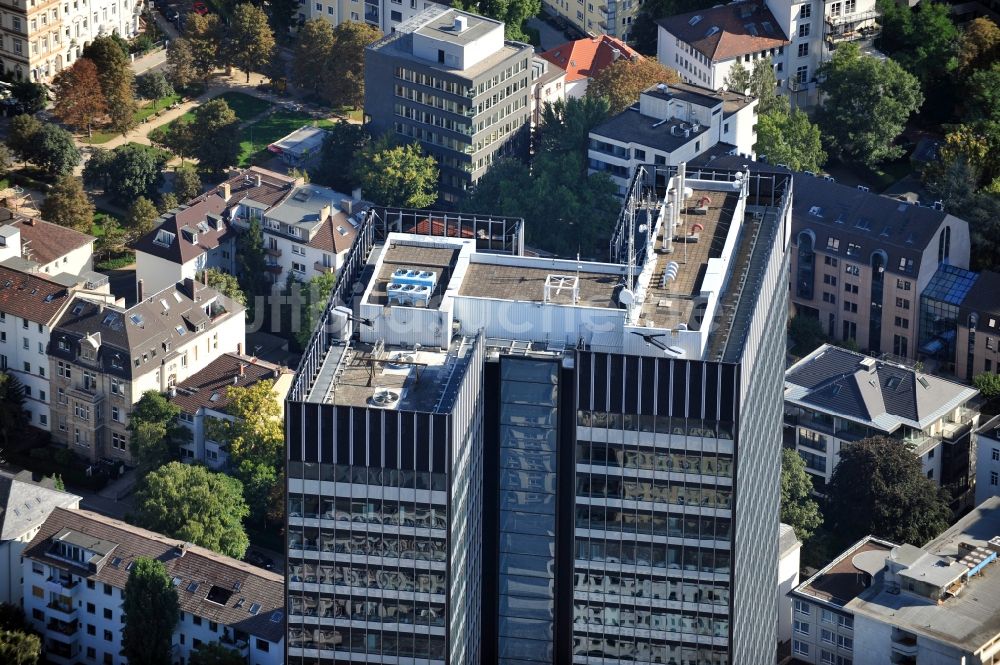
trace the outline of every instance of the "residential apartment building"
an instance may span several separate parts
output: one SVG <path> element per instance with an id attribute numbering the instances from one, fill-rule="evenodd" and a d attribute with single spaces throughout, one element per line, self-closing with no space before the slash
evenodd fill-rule
<path id="1" fill-rule="evenodd" d="M 817 491 L 822 494 L 838 463 L 841 446 L 872 436 L 892 438 L 909 447 L 921 461 L 926 476 L 950 490 L 956 509 L 972 502 L 975 473 L 975 458 L 970 434 L 978 426 L 979 413 L 969 404 L 978 393 L 976 389 L 901 365 L 880 360 L 831 345 L 823 345 L 788 369 L 785 376 L 786 445 L 795 448 L 804 459 Z"/>
<path id="2" fill-rule="evenodd" d="M 770 58 L 782 92 L 797 106 L 817 104 L 816 72 L 819 66 L 829 59 L 837 44 L 849 41 L 859 41 L 868 48 L 879 33 L 878 14 L 874 0 L 808 0 L 804 2 L 789 0 L 769 0 L 759 3 L 746 0 L 665 18 L 658 21 L 658 59 L 662 64 L 677 69 L 687 81 L 714 89 L 721 89 L 732 66 L 739 61 L 749 70 L 758 59 Z"/>
<path id="3" fill-rule="evenodd" d="M 273 382 L 274 400 L 280 405 L 283 417 L 284 400 L 292 382 L 292 371 L 254 357 L 232 353 L 226 353 L 213 360 L 208 366 L 168 390 L 170 401 L 181 409 L 180 420 L 191 432 L 191 440 L 181 445 L 181 457 L 184 461 L 202 463 L 216 470 L 227 468 L 229 455 L 225 445 L 212 438 L 213 424 L 226 420 L 231 421 L 235 419 L 227 410 L 230 400 L 229 391 L 231 387 L 249 388 L 265 380 Z"/>
<path id="4" fill-rule="evenodd" d="M 65 307 L 54 325 L 48 349 L 49 371 L 52 383 L 50 400 L 52 437 L 55 442 L 66 445 L 75 453 L 91 460 L 110 459 L 130 465 L 134 464 L 128 444 L 128 424 L 131 407 L 148 390 L 164 392 L 210 364 L 214 359 L 227 352 L 242 353 L 245 339 L 244 307 L 211 288 L 189 279 L 151 295 L 129 309 L 108 305 L 77 296 Z"/>
<path id="5" fill-rule="evenodd" d="M 606 172 L 618 187 L 618 195 L 625 196 L 632 176 L 637 167 L 644 164 L 677 166 L 713 151 L 745 155 L 751 160 L 756 139 L 757 99 L 733 93 L 720 92 L 684 83 L 655 85 L 642 92 L 637 105 L 607 120 L 589 132 L 588 168 L 591 173 Z M 700 214 L 700 202 L 693 200 L 689 216 Z"/>
<path id="6" fill-rule="evenodd" d="M 1000 283 L 1000 274 L 990 271 L 982 271 L 965 294 L 958 312 L 955 341 L 954 372 L 960 380 L 970 382 L 979 374 L 986 372 L 1000 373 Z"/>
<path id="7" fill-rule="evenodd" d="M 623 41 L 607 35 L 599 35 L 568 42 L 544 52 L 537 56 L 566 71 L 566 80 L 565 97 L 581 98 L 585 95 L 590 80 L 620 59 L 637 60 L 643 57 Z"/>
<path id="8" fill-rule="evenodd" d="M 1000 612 L 1000 570 L 996 564 L 1000 541 L 1000 498 L 993 496 L 925 546 L 899 545 L 866 536 L 792 592 L 794 607 L 793 656 L 800 662 L 820 664 L 881 665 L 885 663 L 926 663 L 932 665 L 959 663 L 993 663 L 1000 649 L 1000 631 L 995 620 Z"/>
<path id="9" fill-rule="evenodd" d="M 531 109 L 531 76 L 533 52 L 531 45 L 504 40 L 504 23 L 477 15 L 436 5 L 418 14 L 392 34 L 367 47 L 365 55 L 365 111 L 373 134 L 394 133 L 400 141 L 417 140 L 425 151 L 436 158 L 440 171 L 439 198 L 448 203 L 457 202 L 485 173 L 494 160 L 503 155 L 523 153 L 527 148 Z"/>
<path id="10" fill-rule="evenodd" d="M 137 33 L 142 6 L 141 0 L 95 0 L 89 3 L 78 0 L 15 0 L 0 11 L 0 65 L 6 74 L 18 80 L 47 81 L 62 69 L 71 65 L 81 56 L 84 49 L 95 37 L 116 34 L 130 39 Z"/>
<path id="11" fill-rule="evenodd" d="M 807 316 L 818 319 L 828 337 L 841 343 L 849 340 L 874 355 L 889 354 L 903 358 L 917 357 L 921 297 L 942 265 L 966 270 L 969 266 L 970 242 L 967 222 L 942 210 L 902 202 L 807 174 L 797 174 L 793 216 L 793 241 L 791 298 L 795 316 Z"/>
<path id="12" fill-rule="evenodd" d="M 252 219 L 260 222 L 266 256 L 266 268 L 275 289 L 284 288 L 289 277 L 304 283 L 319 274 L 331 273 L 338 268 L 352 241 L 361 212 L 368 206 L 360 201 L 360 189 L 349 195 L 257 167 L 235 172 L 229 179 L 183 206 L 164 215 L 159 225 L 136 243 L 137 280 L 143 292 L 156 292 L 187 279 L 194 279 L 200 271 L 210 268 L 235 275 L 240 268 L 238 258 L 238 235 L 249 227 Z"/>
<path id="13" fill-rule="evenodd" d="M 532 58 L 531 83 L 532 87 L 531 104 L 531 129 L 538 127 L 541 123 L 542 113 L 546 104 L 553 104 L 566 99 L 566 71 L 558 66 L 537 55 Z"/>
<path id="14" fill-rule="evenodd" d="M 25 409 L 29 424 L 45 431 L 50 429 L 50 406 L 52 401 L 48 352 L 50 331 L 72 298 L 72 289 L 35 275 L 19 272 L 0 265 L 0 371 L 9 372 L 23 384 L 25 393 Z"/>
<path id="15" fill-rule="evenodd" d="M 300 3 L 299 14 L 300 20 L 322 18 L 336 25 L 346 21 L 363 22 L 378 28 L 385 34 L 390 34 L 425 9 L 439 5 L 449 6 L 448 4 L 431 0 L 304 0 Z"/>
<path id="16" fill-rule="evenodd" d="M 800 565 L 800 552 L 802 545 L 795 533 L 794 528 L 787 524 L 781 523 L 779 529 L 779 537 L 778 594 L 777 598 L 778 610 L 778 616 L 777 633 L 780 655 L 785 655 L 790 651 L 792 631 L 792 603 L 790 592 L 799 585 Z"/>
<path id="17" fill-rule="evenodd" d="M 54 489 L 54 482 L 50 479 L 46 482 L 34 483 L 31 471 L 23 471 L 15 476 L 4 472 L 0 473 L 0 602 L 20 606 L 22 602 L 22 555 L 25 548 L 38 532 L 48 515 L 57 507 L 69 509 L 78 509 L 81 497 Z"/>
<path id="18" fill-rule="evenodd" d="M 978 505 L 993 496 L 1000 496 L 1000 416 L 996 416 L 979 426 L 975 434 L 975 448 L 977 457 L 976 466 L 976 501 Z"/>
<path id="19" fill-rule="evenodd" d="M 86 277 L 89 281 L 100 282 L 99 276 L 92 272 L 94 237 L 38 218 L 24 216 L 5 208 L 0 208 L 0 265 L 31 273 L 43 273 L 47 276 L 65 275 Z"/>
<path id="20" fill-rule="evenodd" d="M 177 590 L 181 618 L 172 637 L 171 662 L 186 663 L 200 646 L 215 642 L 240 654 L 249 665 L 279 665 L 283 662 L 285 619 L 282 598 L 282 576 L 194 545 L 173 539 L 96 513 L 59 507 L 53 510 L 25 550 L 23 560 L 24 610 L 31 627 L 41 635 L 46 660 L 55 664 L 124 665 L 128 662 L 121 650 L 125 617 L 123 609 L 124 588 L 137 559 L 151 558 L 163 563 Z"/>
<path id="21" fill-rule="evenodd" d="M 571 2 L 570 0 L 543 0 L 543 5 L 549 12 L 566 20 L 581 34 L 596 36 L 603 34 L 615 37 L 626 43 L 631 37 L 631 26 L 637 15 L 642 3 L 635 0 L 610 0 L 600 3 Z"/>
<path id="22" fill-rule="evenodd" d="M 428 663 L 561 663 L 596 659 L 713 664 L 754 662 L 777 646 L 779 409 L 791 212 L 791 178 L 719 170 L 688 177 L 683 169 L 651 168 L 638 172 L 614 238 L 608 263 L 524 257 L 521 220 L 433 213 L 432 235 L 392 233 L 428 213 L 371 211 L 346 262 L 329 308 L 304 355 L 286 405 L 288 452 L 288 662 L 389 662 L 418 656 Z M 674 241 L 687 188 L 712 199 L 700 239 L 690 243 L 684 264 Z"/>

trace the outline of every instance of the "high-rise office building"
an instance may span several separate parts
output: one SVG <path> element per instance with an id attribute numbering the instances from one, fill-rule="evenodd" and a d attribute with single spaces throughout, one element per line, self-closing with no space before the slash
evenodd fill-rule
<path id="1" fill-rule="evenodd" d="M 288 662 L 294 665 L 342 662 L 502 663 L 508 665 L 629 661 L 686 664 L 752 663 L 775 650 L 781 407 L 792 182 L 786 175 L 649 167 L 637 170 L 606 262 L 524 257 L 520 221 L 383 210 L 371 211 L 347 259 L 331 304 L 304 355 L 286 407 L 288 446 Z"/>
<path id="2" fill-rule="evenodd" d="M 533 51 L 529 44 L 505 40 L 503 22 L 435 4 L 395 28 L 394 32 L 365 48 L 365 109 L 373 134 L 394 133 L 401 141 L 417 142 L 438 161 L 440 169 L 440 194 L 443 201 L 455 202 L 484 175 L 494 159 L 506 154 L 526 151 L 531 115 L 531 75 Z"/>

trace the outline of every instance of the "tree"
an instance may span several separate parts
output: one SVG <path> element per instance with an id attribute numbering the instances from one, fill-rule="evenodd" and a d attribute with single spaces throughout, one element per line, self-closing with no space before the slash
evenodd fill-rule
<path id="1" fill-rule="evenodd" d="M 127 233 L 116 218 L 108 216 L 103 223 L 103 231 L 101 235 L 97 237 L 95 244 L 98 254 L 110 258 L 124 251 L 127 240 Z"/>
<path id="2" fill-rule="evenodd" d="M 44 123 L 31 140 L 31 144 L 28 148 L 28 160 L 52 176 L 56 176 L 71 172 L 80 161 L 81 156 L 70 133 L 57 125 Z"/>
<path id="3" fill-rule="evenodd" d="M 538 15 L 541 10 L 541 0 L 458 0 L 452 5 L 460 9 L 489 17 L 503 22 L 505 26 L 505 38 L 526 43 L 530 40 L 523 30 L 523 24 L 527 19 Z"/>
<path id="4" fill-rule="evenodd" d="M 968 77 L 966 85 L 968 92 L 966 118 L 972 120 L 1000 122 L 1000 60 L 987 69 L 982 69 L 974 72 Z"/>
<path id="5" fill-rule="evenodd" d="M 334 105 L 358 108 L 362 107 L 364 103 L 365 78 L 364 59 L 365 48 L 383 35 L 380 30 L 365 23 L 349 21 L 337 25 L 333 30 L 333 41 L 329 50 L 327 62 L 327 75 L 325 79 L 325 96 L 330 103 Z"/>
<path id="6" fill-rule="evenodd" d="M 542 110 L 540 126 L 542 152 L 567 153 L 585 155 L 589 144 L 589 132 L 608 117 L 610 107 L 607 98 L 588 95 L 582 98 L 569 98 L 552 103 L 546 102 Z"/>
<path id="7" fill-rule="evenodd" d="M 103 155 L 92 168 L 89 162 L 85 170 L 85 180 L 88 176 L 93 180 L 103 180 L 105 190 L 117 202 L 122 203 L 135 200 L 139 197 L 153 195 L 161 179 L 160 164 L 152 152 L 139 145 L 130 143 L 115 148 L 107 155 Z"/>
<path id="8" fill-rule="evenodd" d="M 225 647 L 218 642 L 211 642 L 209 643 L 203 643 L 190 653 L 190 657 L 188 661 L 189 665 L 245 665 L 246 659 L 236 651 Z"/>
<path id="9" fill-rule="evenodd" d="M 39 83 L 25 80 L 14 82 L 11 92 L 12 97 L 17 103 L 17 114 L 33 114 L 44 109 L 48 101 L 45 87 Z"/>
<path id="10" fill-rule="evenodd" d="M 803 542 L 810 538 L 823 521 L 817 502 L 812 497 L 813 485 L 802 457 L 794 450 L 783 448 L 782 452 L 781 477 L 781 521 L 792 526 L 798 539 Z"/>
<path id="11" fill-rule="evenodd" d="M 677 72 L 662 65 L 657 60 L 650 58 L 643 58 L 633 61 L 623 57 L 601 71 L 588 84 L 587 95 L 596 98 L 606 98 L 609 103 L 610 114 L 617 114 L 637 103 L 641 92 L 654 85 L 662 83 L 675 83 L 680 81 Z"/>
<path id="12" fill-rule="evenodd" d="M 90 187 L 105 189 L 109 186 L 109 180 L 112 162 L 114 161 L 114 154 L 109 150 L 98 148 L 93 148 L 83 168 L 82 177 L 85 184 Z"/>
<path id="13" fill-rule="evenodd" d="M 193 66 L 197 79 L 206 80 L 213 70 L 218 66 L 220 57 L 220 46 L 223 42 L 224 35 L 217 15 L 213 14 L 201 15 L 194 13 L 188 13 L 184 29 L 184 35 L 190 46 Z"/>
<path id="14" fill-rule="evenodd" d="M 136 81 L 136 87 L 138 94 L 144 98 L 153 102 L 154 109 L 156 108 L 158 100 L 169 96 L 174 93 L 173 87 L 162 72 L 156 71 L 139 76 Z"/>
<path id="15" fill-rule="evenodd" d="M 41 207 L 42 216 L 48 221 L 89 234 L 93 221 L 94 207 L 83 188 L 80 179 L 68 173 L 59 177 L 48 193 Z"/>
<path id="16" fill-rule="evenodd" d="M 726 90 L 746 95 L 750 89 L 751 75 L 750 71 L 745 67 L 739 59 L 736 59 L 725 78 L 723 84 Z"/>
<path id="17" fill-rule="evenodd" d="M 161 194 L 160 194 L 157 206 L 160 213 L 164 214 L 176 208 L 180 205 L 176 195 L 172 192 L 166 192 Z"/>
<path id="18" fill-rule="evenodd" d="M 275 44 L 274 35 L 263 10 L 250 3 L 243 3 L 236 6 L 226 33 L 226 39 L 223 46 L 226 61 L 235 65 L 245 72 L 248 84 L 251 71 L 260 71 L 269 63 Z"/>
<path id="19" fill-rule="evenodd" d="M 180 458 L 180 445 L 189 441 L 191 437 L 190 430 L 180 423 L 181 409 L 157 391 L 151 390 L 145 392 L 133 408 L 129 419 L 130 451 L 140 475 L 144 475 L 172 461 Z"/>
<path id="20" fill-rule="evenodd" d="M 19 158 L 25 161 L 30 161 L 34 145 L 34 140 L 42 128 L 42 122 L 30 115 L 22 114 L 12 118 L 8 132 L 7 145 Z"/>
<path id="21" fill-rule="evenodd" d="M 127 49 L 123 50 L 121 44 L 111 36 L 102 36 L 94 39 L 84 50 L 84 57 L 91 59 L 96 65 L 102 91 L 108 111 L 110 128 L 123 135 L 136 126 L 135 114 L 137 107 L 134 96 L 135 76 L 130 64 Z"/>
<path id="22" fill-rule="evenodd" d="M 554 253 L 569 259 L 579 254 L 585 257 L 605 256 L 607 243 L 620 211 L 620 204 L 616 198 L 617 188 L 605 173 L 587 174 L 584 155 L 573 152 L 558 153 L 543 151 L 536 158 L 532 169 L 515 160 L 501 160 L 495 163 L 479 182 L 472 194 L 463 203 L 463 208 L 470 212 L 484 212 L 525 218 L 526 240 L 532 247 Z"/>
<path id="23" fill-rule="evenodd" d="M 768 114 L 778 112 L 788 113 L 789 105 L 787 98 L 777 94 L 777 81 L 772 60 L 768 57 L 755 61 L 749 82 L 749 94 L 758 100 L 757 114 Z"/>
<path id="24" fill-rule="evenodd" d="M 156 128 L 149 133 L 149 137 L 152 143 L 182 158 L 182 166 L 184 158 L 196 158 L 199 147 L 195 140 L 194 124 L 181 118 L 168 125 Z"/>
<path id="25" fill-rule="evenodd" d="M 212 439 L 228 445 L 231 459 L 237 465 L 243 460 L 247 459 L 277 467 L 283 463 L 283 424 L 280 406 L 276 398 L 273 380 L 262 380 L 249 387 L 235 385 L 228 387 L 226 395 L 229 402 L 225 410 L 234 420 L 216 420 L 213 424 Z"/>
<path id="26" fill-rule="evenodd" d="M 4 144 L 0 143 L 0 178 L 6 177 L 15 163 L 15 157 L 12 151 Z"/>
<path id="27" fill-rule="evenodd" d="M 80 58 L 69 68 L 58 73 L 52 81 L 52 86 L 55 90 L 56 102 L 52 112 L 62 121 L 78 130 L 87 130 L 87 135 L 92 137 L 94 121 L 106 114 L 108 110 L 97 74 L 97 67 L 92 60 Z"/>
<path id="28" fill-rule="evenodd" d="M 194 113 L 195 117 L 190 124 L 195 154 L 203 170 L 214 173 L 220 173 L 227 168 L 236 164 L 240 150 L 240 142 L 239 121 L 235 113 L 228 105 L 225 100 L 216 98 L 197 108 Z"/>
<path id="29" fill-rule="evenodd" d="M 154 203 L 149 199 L 143 196 L 139 196 L 128 209 L 126 220 L 126 225 L 133 238 L 138 238 L 153 230 L 155 221 L 159 214 Z"/>
<path id="30" fill-rule="evenodd" d="M 904 442 L 883 437 L 874 437 L 842 445 L 839 462 L 827 487 L 827 505 L 826 518 L 832 532 L 836 534 L 844 545 L 870 534 L 899 543 L 922 544 L 936 536 L 949 525 L 951 517 L 946 490 L 940 489 L 923 474 L 921 461 Z"/>
<path id="31" fill-rule="evenodd" d="M 416 208 L 423 208 L 432 204 L 437 198 L 438 167 L 433 157 L 425 155 L 418 143 L 393 146 L 387 136 L 365 147 L 355 167 L 355 174 L 367 199 L 382 205 Z"/>
<path id="32" fill-rule="evenodd" d="M 235 476 L 243 485 L 244 497 L 250 510 L 250 519 L 255 523 L 265 528 L 269 520 L 282 523 L 282 519 L 274 520 L 274 514 L 281 514 L 284 502 L 282 496 L 275 501 L 274 487 L 284 485 L 283 469 L 249 459 L 243 459 L 235 469 Z"/>
<path id="33" fill-rule="evenodd" d="M 967 24 L 959 40 L 958 53 L 959 68 L 966 73 L 975 70 L 986 68 L 1000 59 L 1000 28 L 989 17 L 980 17 Z"/>
<path id="34" fill-rule="evenodd" d="M 788 327 L 788 334 L 792 341 L 791 349 L 797 357 L 804 357 L 827 341 L 822 325 L 818 318 L 797 314 L 790 319 Z"/>
<path id="35" fill-rule="evenodd" d="M 24 386 L 14 374 L 4 371 L 0 373 L 0 437 L 2 437 L 3 449 L 8 450 L 11 442 L 21 436 L 27 423 L 27 416 L 24 408 L 25 396 Z"/>
<path id="36" fill-rule="evenodd" d="M 230 274 L 214 269 L 208 269 L 197 275 L 199 280 L 205 279 L 208 286 L 209 286 L 242 305 L 246 305 L 246 297 L 242 290 L 236 277 Z"/>
<path id="37" fill-rule="evenodd" d="M 296 15 L 300 6 L 298 0 L 270 0 L 268 4 L 269 16 L 274 33 L 277 38 L 287 37 L 290 28 L 296 19 Z"/>
<path id="38" fill-rule="evenodd" d="M 35 665 L 41 657 L 41 641 L 38 635 L 20 631 L 2 630 L 0 634 L 0 662 L 11 665 Z"/>
<path id="39" fill-rule="evenodd" d="M 189 164 L 181 164 L 175 168 L 173 186 L 173 190 L 180 201 L 188 201 L 201 194 L 202 186 L 201 180 L 195 168 Z"/>
<path id="40" fill-rule="evenodd" d="M 175 89 L 187 89 L 193 83 L 201 77 L 196 61 L 191 41 L 183 37 L 179 37 L 170 41 L 167 48 L 167 65 L 166 69 L 168 79 Z"/>
<path id="41" fill-rule="evenodd" d="M 799 109 L 788 112 L 778 111 L 759 115 L 755 150 L 758 155 L 765 155 L 771 164 L 785 164 L 795 171 L 819 171 L 827 158 L 822 146 L 819 128 L 810 122 L 807 115 Z"/>
<path id="42" fill-rule="evenodd" d="M 141 663 L 145 665 L 170 665 L 172 661 L 172 637 L 180 618 L 179 599 L 177 590 L 162 561 L 139 556 L 134 562 L 123 591 L 123 614 L 122 651 L 131 663 Z"/>
<path id="43" fill-rule="evenodd" d="M 324 90 L 328 74 L 329 54 L 334 41 L 333 25 L 323 18 L 307 19 L 298 32 L 292 62 L 292 76 L 297 85 L 315 95 L 320 95 Z"/>
<path id="44" fill-rule="evenodd" d="M 979 390 L 983 397 L 989 400 L 1000 398 L 1000 375 L 993 372 L 984 372 L 975 376 L 973 380 L 973 385 Z"/>
<path id="45" fill-rule="evenodd" d="M 258 299 L 262 299 L 270 293 L 272 287 L 266 276 L 266 261 L 264 251 L 264 242 L 260 220 L 256 217 L 251 219 L 247 229 L 239 234 L 237 239 L 239 270 L 239 281 L 246 298 L 247 317 L 248 321 L 255 321 L 257 312 Z"/>
<path id="46" fill-rule="evenodd" d="M 311 278 L 307 285 L 300 291 L 301 299 L 301 322 L 298 329 L 295 333 L 296 340 L 301 348 L 305 348 L 325 309 L 336 282 L 336 275 L 332 272 L 319 274 Z"/>
<path id="47" fill-rule="evenodd" d="M 140 526 L 197 544 L 227 556 L 243 558 L 249 543 L 241 521 L 250 513 L 242 494 L 242 485 L 238 480 L 219 473 L 213 473 L 204 467 L 173 461 L 147 475 L 136 494 L 135 520 Z"/>
<path id="48" fill-rule="evenodd" d="M 340 121 L 330 128 L 324 141 L 318 166 L 310 174 L 314 181 L 345 193 L 351 193 L 360 183 L 355 174 L 355 160 L 371 141 L 371 137 L 363 126 L 344 121 Z"/>
<path id="49" fill-rule="evenodd" d="M 825 141 L 836 156 L 860 161 L 869 166 L 900 156 L 903 150 L 892 143 L 901 132 L 907 120 L 923 101 L 917 79 L 891 60 L 882 61 L 862 53 L 856 44 L 841 44 L 835 51 L 832 59 L 819 68 L 821 90 L 828 97 L 816 113 Z"/>

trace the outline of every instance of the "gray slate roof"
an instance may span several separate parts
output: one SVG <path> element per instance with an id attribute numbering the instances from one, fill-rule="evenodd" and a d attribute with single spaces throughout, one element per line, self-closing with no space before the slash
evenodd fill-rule
<path id="1" fill-rule="evenodd" d="M 824 345 L 787 370 L 785 376 L 785 398 L 787 402 L 862 423 L 889 433 L 904 425 L 922 429 L 952 410 L 968 401 L 978 393 L 976 389 L 932 375 L 921 373 L 906 367 L 870 358 L 862 354 L 831 345 Z M 872 362 L 871 368 L 861 365 L 862 361 Z"/>
<path id="2" fill-rule="evenodd" d="M 0 542 L 18 539 L 33 529 L 39 527 L 55 508 L 67 508 L 78 503 L 81 497 L 69 493 L 49 488 L 4 474 L 0 474 Z"/>

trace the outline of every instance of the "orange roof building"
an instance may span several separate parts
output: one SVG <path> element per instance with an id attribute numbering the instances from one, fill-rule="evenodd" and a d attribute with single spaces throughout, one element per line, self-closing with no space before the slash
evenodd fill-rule
<path id="1" fill-rule="evenodd" d="M 574 97 L 582 96 L 590 79 L 621 58 L 635 59 L 642 58 L 639 53 L 617 38 L 607 35 L 595 36 L 568 42 L 548 51 L 541 53 L 541 57 L 566 71 L 566 88 L 567 96 Z"/>

